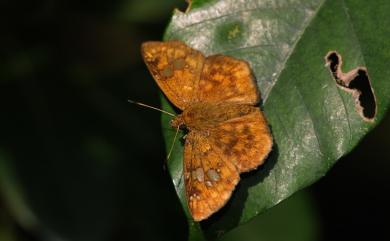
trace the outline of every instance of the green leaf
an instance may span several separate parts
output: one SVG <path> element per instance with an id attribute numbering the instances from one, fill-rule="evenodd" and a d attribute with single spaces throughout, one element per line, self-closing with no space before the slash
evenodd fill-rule
<path id="1" fill-rule="evenodd" d="M 387 65 L 390 58 L 389 25 L 390 27 L 390 3 L 386 0 L 376 0 L 369 3 L 363 0 L 250 0 L 244 1 L 224 0 L 216 1 L 194 0 L 191 9 L 187 13 L 175 12 L 165 34 L 164 40 L 179 39 L 208 55 L 219 53 L 243 59 L 249 62 L 257 79 L 258 86 L 262 94 L 262 105 L 274 137 L 274 147 L 271 155 L 264 166 L 255 171 L 242 175 L 242 179 L 230 201 L 222 210 L 200 225 L 193 223 L 187 209 L 182 178 L 182 144 L 177 141 L 168 164 L 175 188 L 186 212 L 191 228 L 190 233 L 202 230 L 207 238 L 215 238 L 281 202 L 295 192 L 311 184 L 326 174 L 339 158 L 351 151 L 364 136 L 368 132 L 382 119 L 389 105 L 390 97 L 390 69 Z M 346 72 L 359 66 L 366 66 L 375 93 L 378 108 L 375 121 L 371 123 L 364 121 L 357 112 L 352 95 L 337 87 L 335 82 L 325 64 L 324 57 L 330 50 L 336 50 L 343 57 L 343 71 Z M 162 120 L 168 150 L 173 142 L 174 130 L 169 130 L 169 118 L 164 116 Z M 163 108 L 173 112 L 171 105 L 163 97 Z"/>

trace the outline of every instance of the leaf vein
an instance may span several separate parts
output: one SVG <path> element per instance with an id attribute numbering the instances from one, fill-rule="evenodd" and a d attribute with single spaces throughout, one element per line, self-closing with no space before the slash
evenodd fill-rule
<path id="1" fill-rule="evenodd" d="M 305 21 L 307 22 L 306 23 L 304 27 L 299 31 L 298 36 L 299 36 L 292 45 L 289 52 L 287 54 L 284 61 L 282 62 L 281 66 L 282 66 L 280 70 L 276 72 L 275 79 L 275 80 L 279 79 L 280 74 L 281 74 L 285 67 L 288 60 L 293 52 L 292 50 L 294 50 L 297 44 L 303 35 L 304 32 L 311 22 L 312 17 L 313 18 L 317 15 L 318 11 L 322 8 L 323 5 L 326 0 L 323 0 L 319 5 L 314 14 L 313 13 L 311 19 Z M 271 85 L 269 91 L 270 92 L 272 91 L 274 84 L 275 86 L 276 81 L 274 81 Z M 263 103 L 264 105 L 267 100 L 267 99 L 265 99 L 264 98 Z"/>
<path id="2" fill-rule="evenodd" d="M 312 115 L 311 111 L 310 111 L 304 98 L 300 89 L 295 83 L 295 87 L 297 90 L 297 92 L 300 97 L 302 101 L 303 106 L 308 114 L 310 118 L 310 122 L 311 122 L 313 128 L 314 134 L 315 137 L 318 145 L 318 149 L 320 154 L 320 156 L 324 156 L 321 144 L 320 144 L 318 132 L 316 128 L 315 122 Z"/>

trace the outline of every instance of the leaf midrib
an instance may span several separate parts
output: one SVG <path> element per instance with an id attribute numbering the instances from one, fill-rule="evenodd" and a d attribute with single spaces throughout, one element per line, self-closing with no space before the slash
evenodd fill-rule
<path id="1" fill-rule="evenodd" d="M 322 1 L 319 5 L 310 19 L 308 19 L 300 31 L 297 32 L 299 32 L 298 37 L 294 43 L 292 44 L 289 52 L 286 56 L 286 57 L 282 63 L 282 66 L 278 72 L 275 76 L 276 81 L 272 82 L 272 85 L 268 88 L 270 88 L 268 92 L 267 98 L 263 99 L 263 104 L 264 106 L 267 101 L 268 97 L 271 93 L 273 88 L 278 81 L 281 74 L 286 67 L 286 64 L 290 57 L 294 51 L 296 47 L 303 35 L 305 31 L 312 21 L 314 17 L 316 17 L 319 11 L 327 0 L 322 0 Z"/>

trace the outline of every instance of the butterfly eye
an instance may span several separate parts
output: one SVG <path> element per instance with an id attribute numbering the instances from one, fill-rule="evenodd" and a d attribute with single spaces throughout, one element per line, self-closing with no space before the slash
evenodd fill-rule
<path id="1" fill-rule="evenodd" d="M 186 126 L 184 121 L 182 117 L 183 116 L 178 115 L 180 116 L 178 116 L 170 121 L 170 125 L 175 128 L 178 128 L 184 130 L 182 129 L 186 129 Z"/>
<path id="2" fill-rule="evenodd" d="M 170 121 L 170 125 L 175 128 L 180 128 L 181 123 L 179 119 L 177 118 L 175 118 Z"/>

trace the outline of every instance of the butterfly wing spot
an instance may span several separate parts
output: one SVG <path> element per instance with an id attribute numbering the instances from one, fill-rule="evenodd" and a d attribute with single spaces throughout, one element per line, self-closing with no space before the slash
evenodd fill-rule
<path id="1" fill-rule="evenodd" d="M 187 85 L 183 86 L 183 88 L 184 90 L 191 91 L 193 88 L 190 86 Z"/>
<path id="2" fill-rule="evenodd" d="M 217 171 L 213 169 L 209 169 L 207 172 L 207 175 L 210 180 L 214 182 L 216 182 L 220 180 L 220 176 Z"/>
<path id="3" fill-rule="evenodd" d="M 250 135 L 251 132 L 250 129 L 249 125 L 244 125 L 242 130 L 243 134 L 247 136 Z"/>
<path id="4" fill-rule="evenodd" d="M 173 76 L 173 71 L 171 67 L 169 66 L 168 66 L 164 68 L 162 72 L 162 76 L 167 77 L 165 78 L 169 78 Z"/>
<path id="5" fill-rule="evenodd" d="M 234 137 L 231 137 L 228 141 L 228 143 L 226 145 L 226 149 L 233 149 L 239 141 L 238 138 Z"/>
<path id="6" fill-rule="evenodd" d="M 185 60 L 181 58 L 179 59 L 175 59 L 173 62 L 173 66 L 175 70 L 182 70 L 185 66 Z"/>
<path id="7" fill-rule="evenodd" d="M 191 200 L 195 199 L 200 200 L 201 196 L 199 195 L 201 195 L 201 191 L 195 187 L 195 188 L 192 189 L 190 194 L 189 196 L 190 200 Z"/>
<path id="8" fill-rule="evenodd" d="M 213 185 L 211 181 L 207 181 L 205 182 L 208 187 L 212 187 Z"/>
<path id="9" fill-rule="evenodd" d="M 204 180 L 204 172 L 202 168 L 199 167 L 193 171 L 192 172 L 192 177 L 195 181 L 196 180 L 200 182 L 203 182 Z"/>

